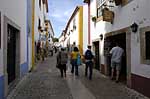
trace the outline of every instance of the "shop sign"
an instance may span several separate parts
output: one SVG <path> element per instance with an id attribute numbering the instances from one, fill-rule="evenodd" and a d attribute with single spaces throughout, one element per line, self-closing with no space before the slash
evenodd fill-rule
<path id="1" fill-rule="evenodd" d="M 114 16 L 114 12 L 110 11 L 107 9 L 103 9 L 102 13 L 103 19 L 103 21 L 112 22 L 113 22 Z"/>

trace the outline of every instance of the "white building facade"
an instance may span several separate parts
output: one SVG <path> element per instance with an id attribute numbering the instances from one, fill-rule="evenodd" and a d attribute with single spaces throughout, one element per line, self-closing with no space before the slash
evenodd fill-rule
<path id="1" fill-rule="evenodd" d="M 50 45 L 51 43 L 53 45 L 54 32 L 51 22 L 48 18 L 45 22 L 45 26 L 47 29 L 47 34 L 48 32 L 47 37 L 47 39 Z"/>
<path id="2" fill-rule="evenodd" d="M 126 81 L 127 86 L 136 90 L 140 92 L 149 97 L 150 97 L 148 93 L 150 90 L 150 88 L 148 84 L 150 81 L 150 62 L 149 64 L 150 56 L 149 50 L 150 48 L 149 42 L 150 28 L 149 30 L 150 24 L 150 15 L 148 12 L 150 8 L 149 6 L 150 2 L 149 0 L 123 0 L 122 4 L 115 6 L 115 3 L 109 4 L 111 3 L 106 0 L 92 0 L 90 3 L 90 14 L 91 18 L 90 20 L 91 26 L 90 30 L 91 34 L 92 44 L 97 55 L 99 63 L 99 68 L 101 72 L 107 75 L 110 75 L 110 58 L 109 53 L 110 49 L 114 46 L 114 42 L 118 42 L 124 50 L 125 51 L 125 55 L 123 58 L 123 62 L 122 66 L 121 77 L 119 77 L 125 81 Z M 104 19 L 101 8 L 102 9 L 104 8 L 103 4 L 107 5 L 108 9 L 114 13 L 113 20 L 114 21 L 110 22 L 103 21 Z M 136 23 L 138 25 L 137 30 L 138 31 L 133 31 L 130 26 L 134 24 L 132 23 Z M 96 16 L 96 22 L 92 22 L 92 18 Z M 109 7 L 109 5 L 113 5 L 115 7 Z"/>
<path id="3" fill-rule="evenodd" d="M 88 39 L 87 34 L 88 34 L 87 32 L 89 31 L 86 30 L 88 26 L 88 24 L 86 20 L 87 20 L 87 15 L 88 11 L 87 10 L 87 5 L 82 5 L 84 6 L 77 6 L 73 12 L 69 20 L 68 21 L 68 22 L 65 29 L 64 44 L 64 46 L 68 48 L 71 52 L 72 49 L 73 51 L 72 46 L 74 46 L 74 44 L 78 47 L 81 54 L 83 55 L 85 50 L 87 49 Z"/>
<path id="4" fill-rule="evenodd" d="M 36 45 L 38 41 L 38 39 L 41 43 L 42 45 L 43 39 L 45 43 L 46 37 L 45 23 L 47 12 L 48 14 L 48 0 L 28 0 L 28 27 L 27 25 L 28 35 L 28 61 L 29 69 L 27 70 L 32 70 L 34 68 L 35 64 L 37 50 Z"/>
<path id="5" fill-rule="evenodd" d="M 0 50 L 0 99 L 2 99 L 6 98 L 7 95 L 9 90 L 10 90 L 9 87 L 11 84 L 12 83 L 18 79 L 20 79 L 23 75 L 27 73 L 28 69 L 27 58 L 27 1 L 25 0 L 14 0 L 11 4 L 9 0 L 3 0 L 1 1 L 0 2 L 0 16 L 1 22 L 0 20 L 1 25 L 0 34 L 1 35 L 0 42 L 1 43 Z M 20 5 L 15 5 L 18 4 Z"/>

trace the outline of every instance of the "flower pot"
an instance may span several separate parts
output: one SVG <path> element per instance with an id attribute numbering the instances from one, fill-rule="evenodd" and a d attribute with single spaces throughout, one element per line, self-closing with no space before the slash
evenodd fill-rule
<path id="1" fill-rule="evenodd" d="M 92 21 L 95 22 L 96 22 L 96 17 L 92 17 Z"/>

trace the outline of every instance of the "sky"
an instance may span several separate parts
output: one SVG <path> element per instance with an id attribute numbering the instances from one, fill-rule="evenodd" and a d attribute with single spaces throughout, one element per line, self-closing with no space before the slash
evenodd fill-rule
<path id="1" fill-rule="evenodd" d="M 55 34 L 55 37 L 59 37 L 61 35 L 62 31 L 63 30 L 64 30 L 67 24 L 67 23 L 73 12 L 76 7 L 76 6 L 81 5 L 83 5 L 83 0 L 48 0 L 49 8 L 49 14 L 50 20 L 52 24 L 53 29 Z"/>

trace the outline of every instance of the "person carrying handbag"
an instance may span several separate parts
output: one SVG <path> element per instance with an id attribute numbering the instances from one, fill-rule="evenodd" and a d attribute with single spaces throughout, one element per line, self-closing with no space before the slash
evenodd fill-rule
<path id="1" fill-rule="evenodd" d="M 72 67 L 71 72 L 73 75 L 74 71 L 75 68 L 75 75 L 78 76 L 79 75 L 78 72 L 78 68 L 79 64 L 77 63 L 77 59 L 79 59 L 80 55 L 79 51 L 77 47 L 74 47 L 74 49 L 71 54 L 71 63 Z M 78 60 L 78 62 L 79 62 L 79 61 Z"/>
<path id="2" fill-rule="evenodd" d="M 67 68 L 66 65 L 68 61 L 68 55 L 66 51 L 65 52 L 65 48 L 61 48 L 61 50 L 57 55 L 57 62 L 56 67 L 60 70 L 61 76 L 62 78 L 64 73 L 66 78 L 66 72 Z"/>

